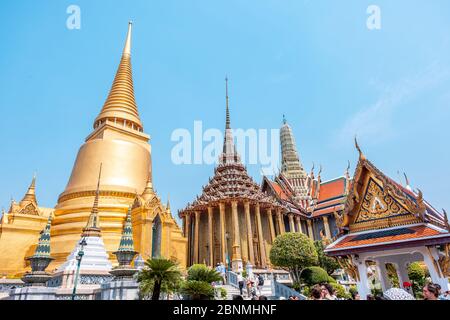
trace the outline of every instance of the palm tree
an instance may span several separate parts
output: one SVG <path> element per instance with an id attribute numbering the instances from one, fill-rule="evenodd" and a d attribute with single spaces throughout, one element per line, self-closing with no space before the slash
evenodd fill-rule
<path id="1" fill-rule="evenodd" d="M 181 273 L 176 262 L 162 258 L 155 258 L 153 259 L 148 259 L 145 263 L 145 267 L 139 272 L 137 280 L 140 284 L 140 289 L 142 294 L 147 295 L 151 292 L 152 294 L 151 300 L 159 300 L 161 291 L 168 292 L 175 291 L 181 280 Z"/>

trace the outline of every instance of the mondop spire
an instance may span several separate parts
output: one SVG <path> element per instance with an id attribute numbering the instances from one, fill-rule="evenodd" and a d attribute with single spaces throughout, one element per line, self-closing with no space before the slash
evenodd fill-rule
<path id="1" fill-rule="evenodd" d="M 226 76 L 225 80 L 226 88 L 226 116 L 225 135 L 224 139 L 223 152 L 219 160 L 221 164 L 240 163 L 240 158 L 236 151 L 234 143 L 234 139 L 231 127 L 230 115 L 229 108 L 228 85 L 228 79 Z"/>
<path id="2" fill-rule="evenodd" d="M 105 120 L 122 123 L 125 125 L 130 124 L 135 129 L 142 131 L 142 124 L 138 113 L 138 109 L 135 100 L 133 84 L 131 61 L 131 44 L 132 22 L 129 22 L 128 31 L 125 44 L 123 51 L 121 60 L 113 83 L 107 99 L 100 113 L 94 123 L 94 129 Z"/>

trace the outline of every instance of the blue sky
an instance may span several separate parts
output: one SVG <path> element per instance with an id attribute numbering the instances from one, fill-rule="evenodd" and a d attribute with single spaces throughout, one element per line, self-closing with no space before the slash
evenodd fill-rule
<path id="1" fill-rule="evenodd" d="M 21 0 L 0 2 L 0 38 L 2 42 L 0 53 L 0 108 L 2 115 L 0 173 L 0 206 L 8 208 L 11 196 L 20 201 L 35 171 L 38 176 L 37 192 L 39 205 L 53 207 L 68 180 L 78 149 L 92 129 L 92 122 L 99 112 L 110 88 L 122 51 L 128 20 L 134 20 L 133 43 L 133 68 L 136 97 L 145 130 L 151 137 L 155 188 L 165 202 L 169 193 L 174 213 L 192 200 L 213 173 L 213 165 L 174 165 L 171 160 L 171 133 L 178 128 L 193 130 L 194 120 L 202 120 L 204 128 L 224 128 L 224 75 L 229 75 L 232 126 L 236 128 L 279 129 L 284 113 L 293 128 L 304 167 L 309 171 L 313 161 L 323 165 L 323 178 L 329 179 L 342 175 L 349 159 L 354 169 L 357 158 L 352 136 L 358 134 L 361 147 L 372 162 L 392 178 L 398 178 L 398 171 L 407 173 L 413 187 L 422 189 L 425 196 L 437 209 L 450 208 L 448 188 L 450 155 L 449 145 L 450 101 L 450 4 L 447 0 L 419 1 L 384 1 L 378 0 L 320 1 L 238 0 L 216 1 L 50 1 Z M 66 29 L 67 7 L 72 3 L 81 7 L 81 30 Z M 381 30 L 370 30 L 366 28 L 367 6 L 375 4 L 381 8 Z M 249 172 L 257 182 L 261 181 L 259 165 L 248 165 Z"/>

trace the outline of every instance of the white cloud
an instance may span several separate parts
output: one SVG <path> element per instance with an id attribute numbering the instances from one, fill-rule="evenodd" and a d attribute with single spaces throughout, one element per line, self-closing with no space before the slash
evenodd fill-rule
<path id="1" fill-rule="evenodd" d="M 347 144 L 356 135 L 364 140 L 374 142 L 381 142 L 391 137 L 395 134 L 396 127 L 394 125 L 394 112 L 406 107 L 408 102 L 435 86 L 449 75 L 449 69 L 443 68 L 439 63 L 434 62 L 425 69 L 418 73 L 412 76 L 406 77 L 395 83 L 384 86 L 378 100 L 371 105 L 363 108 L 351 116 L 340 129 L 337 135 L 338 145 Z"/>

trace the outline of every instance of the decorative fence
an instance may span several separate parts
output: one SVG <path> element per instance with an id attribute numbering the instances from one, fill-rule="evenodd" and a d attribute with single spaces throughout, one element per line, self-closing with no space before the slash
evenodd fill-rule
<path id="1" fill-rule="evenodd" d="M 227 276 L 227 280 L 228 284 L 234 287 L 239 288 L 238 282 L 237 278 L 238 276 L 235 272 L 231 271 L 228 271 Z"/>
<path id="2" fill-rule="evenodd" d="M 301 300 L 306 300 L 306 296 L 303 295 L 291 288 L 283 284 L 278 282 L 277 282 L 275 278 L 272 282 L 272 291 L 275 297 L 278 298 L 282 297 L 287 298 L 290 296 L 294 296 L 299 298 Z"/>

